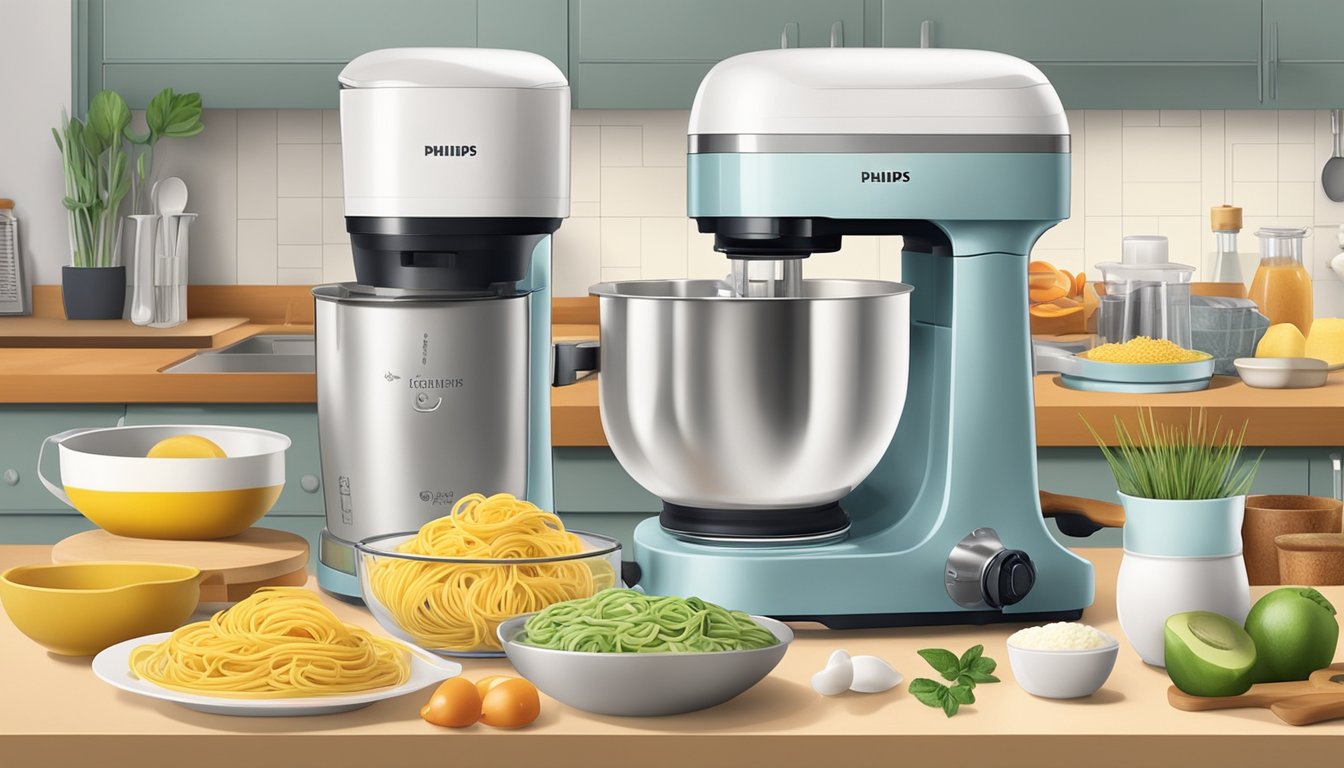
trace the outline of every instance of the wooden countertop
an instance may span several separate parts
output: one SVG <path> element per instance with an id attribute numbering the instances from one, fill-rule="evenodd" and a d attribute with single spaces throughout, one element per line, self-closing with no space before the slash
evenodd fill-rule
<path id="1" fill-rule="evenodd" d="M 941 764 L 1010 766 L 1272 765 L 1289 756 L 1300 765 L 1336 765 L 1344 738 L 1344 720 L 1300 728 L 1282 725 L 1267 709 L 1188 713 L 1167 706 L 1165 673 L 1144 665 L 1124 640 L 1117 622 L 1113 597 L 1119 550 L 1078 550 L 1097 565 L 1097 599 L 1083 620 L 1121 639 L 1120 657 L 1106 686 L 1091 698 L 1073 701 L 1039 700 L 1015 686 L 1004 643 L 1018 625 L 851 631 L 802 630 L 777 670 L 752 690 L 717 708 L 675 717 L 624 719 L 583 714 L 544 697 L 541 719 L 526 730 L 501 731 L 478 725 L 464 730 L 439 729 L 417 717 L 428 691 L 380 703 L 356 712 L 309 718 L 246 718 L 209 715 L 118 691 L 93 677 L 86 660 L 55 657 L 20 635 L 7 618 L 1 618 L 0 752 L 7 766 L 79 766 L 94 758 L 101 768 L 155 764 L 222 768 L 311 765 L 500 765 L 597 766 L 627 764 L 645 767 L 703 765 L 897 765 L 921 762 L 938 753 Z M 932 674 L 915 652 L 930 645 L 959 651 L 980 642 L 999 663 L 1000 684 L 978 688 L 978 702 L 951 719 L 916 702 L 902 686 L 888 693 L 824 698 L 812 692 L 807 682 L 835 648 L 884 657 L 909 679 Z M 48 560 L 49 546 L 0 546 L 0 568 Z M 510 671 L 505 660 L 463 660 L 468 679 Z M 365 610 L 323 597 L 344 620 L 375 627 Z M 1344 605 L 1344 586 L 1321 590 L 1337 605 Z"/>

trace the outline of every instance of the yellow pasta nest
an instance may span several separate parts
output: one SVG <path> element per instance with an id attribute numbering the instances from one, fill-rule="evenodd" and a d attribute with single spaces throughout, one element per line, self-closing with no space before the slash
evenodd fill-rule
<path id="1" fill-rule="evenodd" d="M 1098 362 L 1140 364 L 1165 364 L 1193 362 L 1210 358 L 1206 353 L 1184 349 L 1168 339 L 1155 339 L 1145 336 L 1139 336 L 1121 344 L 1112 343 L 1104 344 L 1080 355 L 1089 360 Z"/>
<path id="2" fill-rule="evenodd" d="M 615 570 L 603 559 L 559 559 L 548 563 L 544 560 L 584 553 L 584 542 L 566 528 L 560 518 L 506 492 L 487 497 L 476 493 L 461 497 L 449 515 L 426 523 L 414 537 L 395 547 L 398 552 L 411 555 L 461 559 L 457 562 L 366 557 L 367 582 L 382 609 L 421 647 L 455 652 L 492 651 L 502 648 L 495 634 L 498 624 L 509 618 L 541 610 L 552 604 L 591 595 L 616 583 Z M 511 559 L 540 560 L 544 562 L 500 563 Z"/>

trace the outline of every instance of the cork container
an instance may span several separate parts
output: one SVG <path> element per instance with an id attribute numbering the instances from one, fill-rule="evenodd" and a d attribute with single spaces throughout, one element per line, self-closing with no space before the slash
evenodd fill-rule
<path id="1" fill-rule="evenodd" d="M 1300 495 L 1256 495 L 1247 498 L 1242 531 L 1243 551 L 1250 585 L 1273 585 L 1298 582 L 1280 578 L 1280 555 L 1276 546 L 1276 537 L 1288 534 L 1337 534 L 1341 532 L 1341 510 L 1344 506 L 1339 500 L 1323 497 Z"/>
<path id="2" fill-rule="evenodd" d="M 1279 569 L 1282 583 L 1305 586 L 1321 586 L 1344 585 L 1344 533 L 1316 533 L 1312 534 L 1289 534 L 1279 536 L 1274 540 L 1278 549 Z"/>

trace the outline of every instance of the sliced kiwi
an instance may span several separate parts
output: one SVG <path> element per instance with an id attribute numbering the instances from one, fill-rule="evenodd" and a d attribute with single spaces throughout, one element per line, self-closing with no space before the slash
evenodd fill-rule
<path id="1" fill-rule="evenodd" d="M 1246 692 L 1252 684 L 1251 673 L 1256 661 L 1256 650 L 1253 640 L 1241 626 L 1227 617 L 1207 611 L 1194 611 L 1174 615 L 1168 618 L 1164 630 L 1165 665 L 1172 682 L 1182 691 L 1195 696 L 1232 696 Z"/>

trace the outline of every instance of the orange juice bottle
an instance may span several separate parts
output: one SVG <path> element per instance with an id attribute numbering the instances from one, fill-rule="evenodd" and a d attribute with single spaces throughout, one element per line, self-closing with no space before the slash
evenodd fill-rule
<path id="1" fill-rule="evenodd" d="M 1300 228 L 1262 228 L 1255 233 L 1260 242 L 1261 260 L 1250 287 L 1249 296 L 1272 324 L 1293 323 L 1305 335 L 1309 333 L 1314 315 L 1312 280 L 1303 263 L 1303 243 L 1307 230 Z"/>

